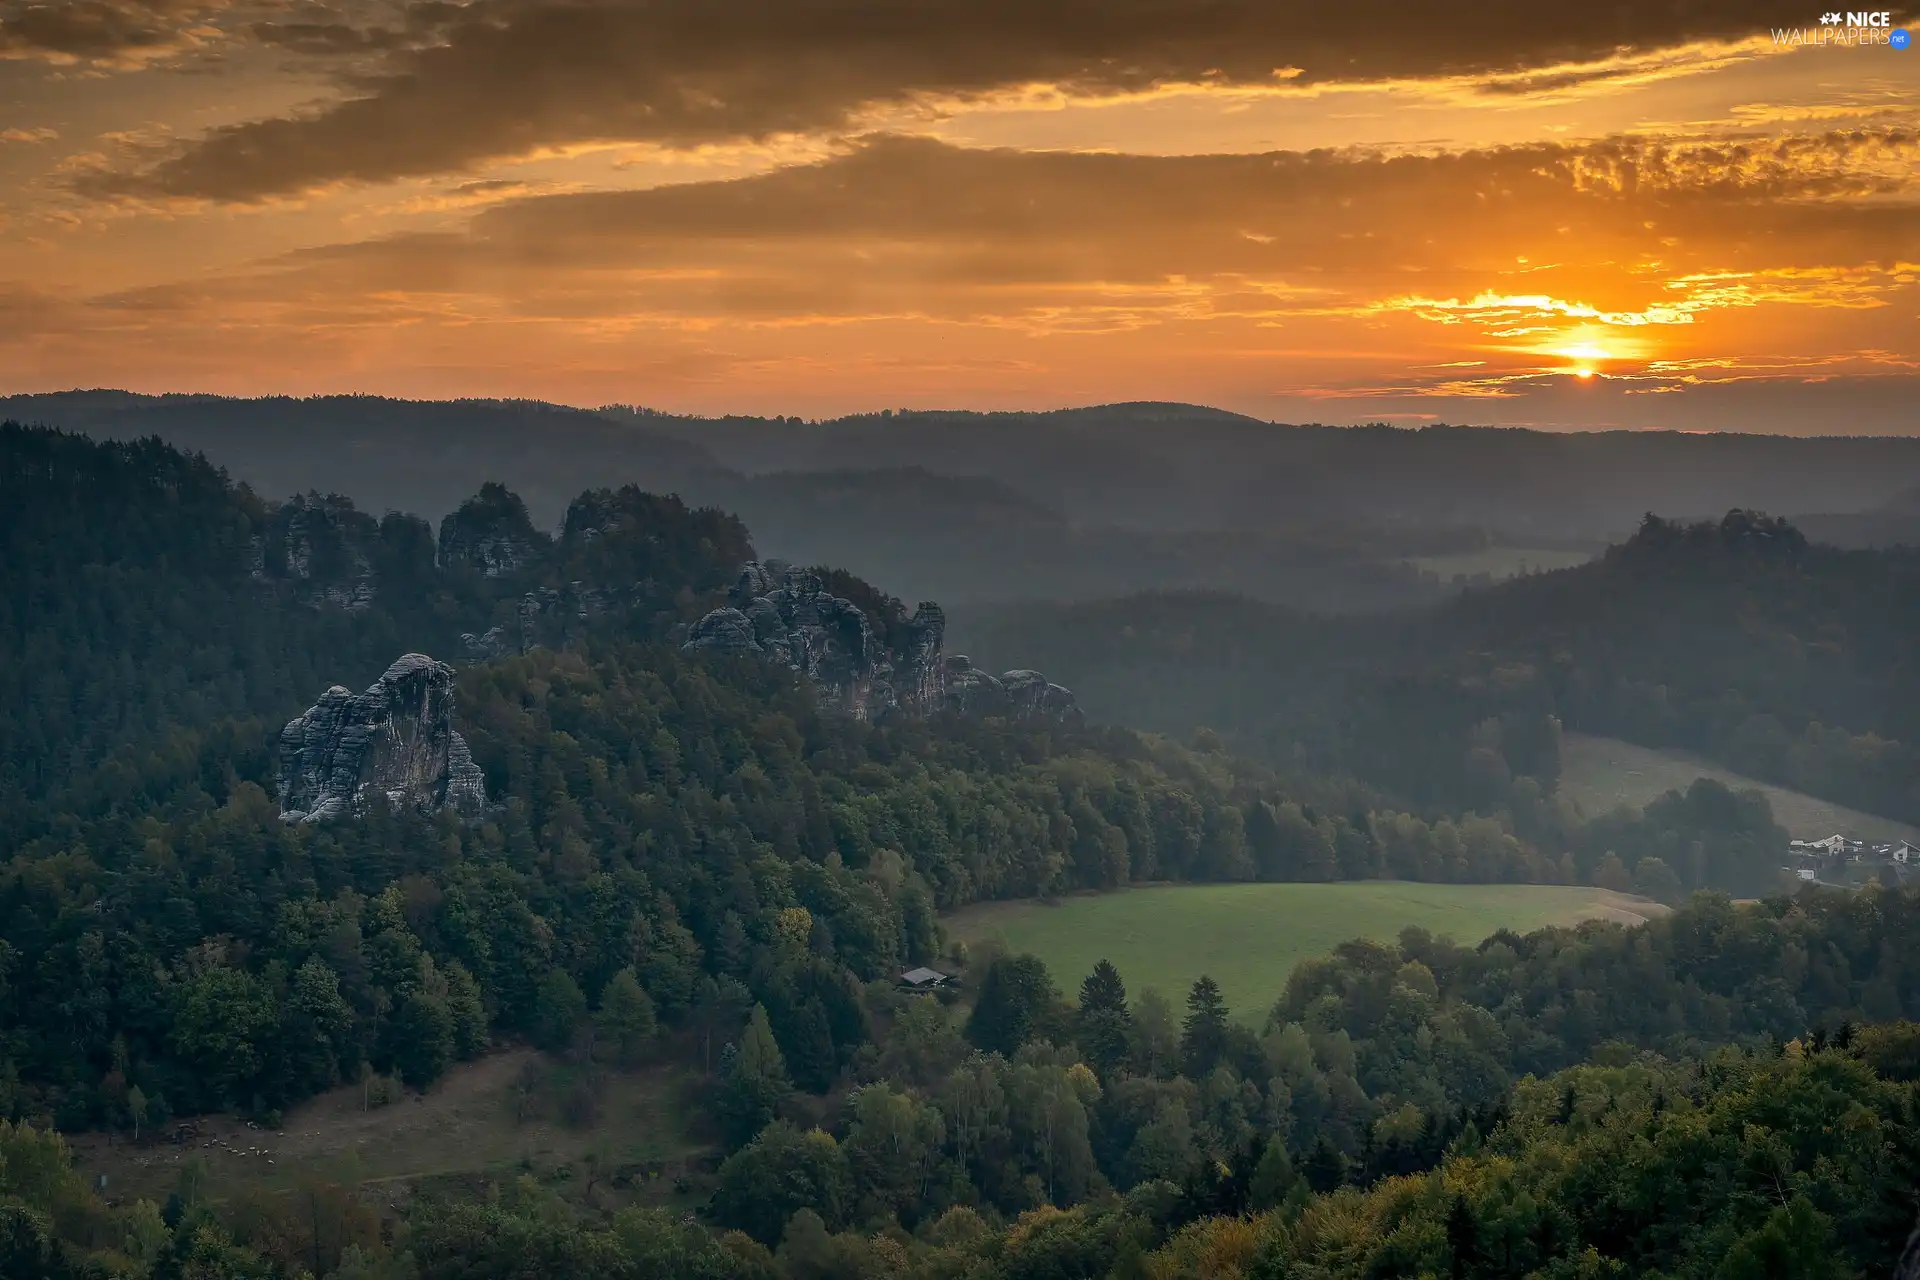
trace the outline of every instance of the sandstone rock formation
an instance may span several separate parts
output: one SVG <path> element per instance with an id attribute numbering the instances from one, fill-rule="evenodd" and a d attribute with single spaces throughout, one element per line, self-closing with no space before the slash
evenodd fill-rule
<path id="1" fill-rule="evenodd" d="M 379 541 L 379 521 L 355 509 L 349 499 L 335 495 L 299 495 L 271 510 L 264 533 L 255 540 L 252 576 L 259 582 L 290 582 L 310 605 L 330 604 L 354 612 L 370 607 L 376 593 L 372 551 Z"/>
<path id="2" fill-rule="evenodd" d="M 453 727 L 454 688 L 452 668 L 423 654 L 406 654 L 364 692 L 357 695 L 340 686 L 331 687 L 311 709 L 285 726 L 279 742 L 279 792 L 283 821 L 312 823 L 363 810 L 368 795 L 380 791 L 392 807 L 429 811 L 451 809 L 467 817 L 478 817 L 486 807 L 484 780 L 463 738 Z"/>
<path id="3" fill-rule="evenodd" d="M 1049 682 L 1040 673 L 1019 668 L 996 677 L 974 666 L 966 655 L 952 655 L 944 660 L 944 706 L 959 715 L 1000 716 L 1015 720 L 1077 721 L 1082 717 L 1070 689 Z"/>
<path id="4" fill-rule="evenodd" d="M 965 657 L 944 658 L 945 615 L 937 604 L 923 601 L 911 616 L 889 598 L 863 605 L 829 591 L 818 575 L 778 560 L 746 563 L 731 591 L 729 606 L 711 611 L 693 627 L 684 646 L 687 650 L 755 655 L 787 665 L 815 682 L 825 703 L 866 721 L 880 720 L 890 715 L 925 716 L 941 710 L 1012 718 L 1065 720 L 1078 717 L 1071 693 L 1034 672 L 1015 671 L 998 678 L 973 668 Z"/>
<path id="5" fill-rule="evenodd" d="M 523 500 L 499 483 L 485 483 L 479 493 L 441 521 L 438 543 L 438 560 L 442 570 L 474 572 L 489 579 L 509 576 L 531 566 L 549 552 L 551 539 L 535 530 Z"/>
<path id="6" fill-rule="evenodd" d="M 617 593 L 575 581 L 563 588 L 541 587 L 527 592 L 512 604 L 512 620 L 495 624 L 482 634 L 462 633 L 461 640 L 467 656 L 479 660 L 526 654 L 535 648 L 565 649 L 580 639 L 591 621 L 620 603 Z"/>
<path id="7" fill-rule="evenodd" d="M 899 633 L 898 648 L 890 647 L 864 609 L 849 599 L 830 593 L 817 575 L 778 560 L 747 562 L 730 593 L 730 606 L 712 611 L 694 626 L 684 647 L 690 650 L 756 654 L 791 667 L 816 682 L 824 702 L 866 721 L 893 713 L 924 714 L 936 707 L 940 648 L 946 620 L 937 605 L 924 602 L 910 618 L 887 619 Z"/>
<path id="8" fill-rule="evenodd" d="M 525 653 L 535 648 L 564 649 L 577 644 L 591 626 L 625 622 L 641 634 L 666 630 L 683 591 L 704 595 L 726 585 L 735 565 L 752 552 L 745 528 L 736 518 L 712 509 L 689 509 L 676 497 L 650 494 L 633 487 L 584 492 L 570 505 L 557 540 L 532 532 L 518 499 L 501 487 L 491 486 L 462 508 L 458 524 L 443 524 L 441 565 L 467 568 L 496 579 L 515 577 L 538 584 L 517 597 L 498 602 L 488 630 L 461 636 L 466 655 L 479 660 Z"/>

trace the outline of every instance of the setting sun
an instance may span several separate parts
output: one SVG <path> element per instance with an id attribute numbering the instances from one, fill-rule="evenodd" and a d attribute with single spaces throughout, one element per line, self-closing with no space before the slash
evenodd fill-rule
<path id="1" fill-rule="evenodd" d="M 532 397 L 580 406 L 631 402 L 684 413 L 831 416 L 899 405 L 1026 409 L 1117 401 L 1192 401 L 1273 421 L 1461 421 L 1535 426 L 1907 431 L 1920 372 L 1920 283 L 1908 255 L 1920 202 L 1920 60 L 1884 48 L 1856 70 L 1834 49 L 1774 46 L 1747 5 L 1666 6 L 1532 9 L 1468 34 L 1440 6 L 1406 9 L 1419 32 L 1363 33 L 1325 7 L 1234 0 L 1012 5 L 647 0 L 0 0 L 0 394 L 110 385 L 146 392 Z"/>

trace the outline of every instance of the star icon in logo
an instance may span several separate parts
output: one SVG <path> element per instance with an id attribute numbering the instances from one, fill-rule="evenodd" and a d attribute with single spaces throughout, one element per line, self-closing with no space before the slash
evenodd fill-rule
<path id="1" fill-rule="evenodd" d="M 1836 12 L 1829 12 L 1822 15 L 1821 20 L 1822 25 L 1838 25 L 1841 21 L 1841 15 Z"/>

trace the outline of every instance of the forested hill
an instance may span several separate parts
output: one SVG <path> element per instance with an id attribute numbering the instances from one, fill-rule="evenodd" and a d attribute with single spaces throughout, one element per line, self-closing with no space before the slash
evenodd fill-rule
<path id="1" fill-rule="evenodd" d="M 130 1079 L 165 1108 L 275 1108 L 371 1065 L 420 1085 L 498 1036 L 564 1043 L 578 1002 L 628 970 L 635 998 L 673 1027 L 762 1003 L 798 1077 L 823 1089 L 871 1038 L 857 986 L 936 955 L 935 911 L 977 899 L 1113 886 L 1135 880 L 1337 874 L 1330 851 L 1367 827 L 1366 811 L 1338 789 L 1303 841 L 1248 838 L 1247 815 L 1289 800 L 1268 773 L 1113 731 L 992 720 L 871 726 L 821 709 L 805 679 L 770 661 L 688 656 L 664 637 L 711 604 L 753 548 L 738 520 L 629 489 L 582 494 L 557 539 L 536 532 L 513 494 L 491 485 L 433 530 L 403 514 L 376 520 L 333 498 L 266 502 L 204 463 L 155 442 L 100 444 L 53 431 L 0 429 L 0 885 L 0 1078 L 19 1081 L 10 1106 L 79 1127 L 121 1116 Z M 361 686 L 409 649 L 459 657 L 462 638 L 502 621 L 532 630 L 532 649 L 463 667 L 456 715 L 498 808 L 483 824 L 384 810 L 332 825 L 285 826 L 272 796 L 279 729 L 332 683 Z M 1458 861 L 1365 844 L 1367 862 L 1392 857 L 1408 874 L 1526 881 L 1558 872 L 1493 824 L 1447 834 Z M 884 613 L 899 603 L 832 573 L 834 587 Z"/>
<path id="2" fill-rule="evenodd" d="M 1920 635 L 1920 549 L 1844 550 L 1810 543 L 1788 522 L 1737 510 L 1715 523 L 1681 524 L 1648 517 L 1634 537 L 1585 568 L 1522 579 L 1497 590 L 1471 594 L 1440 614 L 1416 642 L 1442 652 L 1485 655 L 1462 663 L 1485 674 L 1504 668 L 1516 684 L 1537 685 L 1548 708 L 1568 726 L 1651 745 L 1687 747 L 1755 776 L 1909 821 L 1920 818 L 1920 667 L 1915 664 L 1915 637 Z"/>
<path id="3" fill-rule="evenodd" d="M 753 546 L 739 520 L 629 488 L 582 493 L 549 539 L 508 489 L 489 484 L 440 526 L 319 496 L 269 502 L 170 447 L 0 429 L 0 766 L 0 1274 L 67 1280 L 466 1280 L 470 1277 L 1007 1280 L 1053 1276 L 1524 1276 L 1845 1277 L 1886 1271 L 1910 1221 L 1920 1034 L 1913 892 L 1807 893 L 1742 909 L 1711 893 L 1638 930 L 1597 923 L 1463 946 L 1410 929 L 1393 944 L 1354 941 L 1294 974 L 1256 1034 L 1202 977 L 1175 1010 L 1104 963 L 1079 982 L 1077 1005 L 1034 957 L 944 951 L 938 912 L 970 901 L 1175 879 L 1601 880 L 1625 873 L 1675 901 L 1699 885 L 1767 892 L 1781 835 L 1764 806 L 1704 785 L 1632 817 L 1556 827 L 1509 777 L 1514 819 L 1396 812 L 1362 786 L 1274 772 L 1219 751 L 1074 723 L 946 714 L 868 723 L 830 709 L 784 664 L 680 649 L 670 638 L 713 601 Z M 563 1116 L 590 1117 L 610 1072 L 684 1076 L 688 1131 L 718 1162 L 686 1183 L 706 1222 L 639 1206 L 604 1212 L 595 1180 L 508 1176 L 481 1194 L 461 1176 L 380 1203 L 320 1168 L 298 1170 L 298 1192 L 209 1197 L 191 1150 L 155 1152 L 154 1133 L 183 1114 L 225 1109 L 272 1129 L 288 1106 L 346 1081 L 420 1091 L 502 1044 L 532 1045 L 570 1073 Z M 493 652 L 485 635 L 510 623 L 532 644 L 462 664 L 453 701 L 491 805 L 478 820 L 387 803 L 381 790 L 332 822 L 286 823 L 271 791 L 280 726 L 330 683 L 360 684 L 404 650 Z M 48 1127 L 111 1130 L 134 1162 L 186 1156 L 172 1197 L 111 1205 L 76 1174 Z M 971 1013 L 896 988 L 900 968 L 930 961 L 963 968 Z M 825 573 L 834 590 L 883 616 L 900 606 L 847 575 Z M 1826 1267 L 1783 1273 L 1782 1255 Z"/>
<path id="4" fill-rule="evenodd" d="M 488 481 L 510 480 L 542 526 L 550 527 L 577 493 L 612 482 L 635 484 L 657 493 L 690 492 L 695 479 L 725 470 L 705 449 L 636 423 L 615 421 L 591 412 L 529 401 L 405 401 L 363 396 L 241 399 L 194 395 L 143 396 L 102 391 L 0 398 L 0 417 L 121 442 L 157 438 L 182 451 L 201 454 L 266 495 L 315 491 L 348 495 L 365 510 L 410 510 L 437 521 Z"/>
<path id="5" fill-rule="evenodd" d="M 369 512 L 411 511 L 437 521 L 488 481 L 510 481 L 541 528 L 553 528 L 578 492 L 616 482 L 727 509 L 751 525 L 762 553 L 801 563 L 836 564 L 905 599 L 939 599 L 952 610 L 1004 602 L 1078 602 L 1187 587 L 1237 593 L 1311 612 L 1363 613 L 1437 603 L 1447 579 L 1463 554 L 1508 547 L 1530 561 L 1586 553 L 1630 534 L 1642 511 L 1713 513 L 1735 507 L 1826 514 L 1821 527 L 1860 541 L 1907 537 L 1912 517 L 1880 518 L 1920 476 L 1920 440 L 1534 431 L 1434 426 L 1415 430 L 1274 424 L 1190 405 L 1122 404 L 1038 413 L 886 412 L 813 422 L 784 417 L 695 418 L 621 407 L 591 411 L 526 401 L 421 402 L 350 396 L 252 399 L 100 391 L 0 398 L 0 415 L 113 439 L 158 438 L 208 457 L 262 494 L 341 493 Z"/>
<path id="6" fill-rule="evenodd" d="M 519 498 L 494 485 L 445 518 L 438 533 L 418 517 L 394 513 L 375 519 L 340 497 L 312 494 L 268 502 L 205 462 L 154 440 L 96 444 L 85 437 L 8 425 L 0 428 L 0 647 L 0 794 L 10 806 L 55 792 L 128 743 L 143 742 L 148 752 L 173 729 L 206 727 L 232 715 L 288 719 L 334 682 L 360 687 L 409 649 L 458 658 L 464 635 L 522 615 L 528 591 L 553 593 L 532 624 L 561 642 L 583 607 L 569 592 L 590 592 L 600 628 L 639 640 L 656 640 L 712 603 L 754 552 L 745 527 L 731 517 L 632 489 L 590 491 L 574 500 L 558 541 L 534 530 Z"/>
<path id="7" fill-rule="evenodd" d="M 1920 550 L 1843 550 L 1808 542 L 1789 522 L 1736 510 L 1717 522 L 1679 523 L 1648 517 L 1633 536 L 1587 566 L 1519 578 L 1398 619 L 1321 619 L 1235 597 L 1192 593 L 1147 594 L 1093 605 L 1006 610 L 967 639 L 990 658 L 1015 648 L 1076 688 L 1091 713 L 1174 733 L 1207 724 L 1245 750 L 1363 776 L 1410 800 L 1443 806 L 1506 807 L 1515 777 L 1551 789 L 1558 775 L 1558 726 L 1697 751 L 1744 773 L 1906 821 L 1920 819 L 1920 675 L 1912 656 L 1920 625 Z"/>
<path id="8" fill-rule="evenodd" d="M 1482 527 L 1541 536 L 1592 538 L 1626 534 L 1644 509 L 1693 515 L 1746 506 L 1786 512 L 1859 512 L 1879 507 L 1920 481 L 1920 439 L 1655 432 L 1559 432 L 1441 426 L 1412 429 L 1275 424 L 1190 404 L 1113 404 L 1046 412 L 886 411 L 810 423 L 784 416 L 704 418 L 614 407 L 595 412 L 525 401 L 418 402 L 359 397 L 242 399 L 97 391 L 0 398 L 0 415 L 113 439 L 156 435 L 209 456 L 271 492 L 338 490 L 376 510 L 391 507 L 441 516 L 485 480 L 512 479 L 544 523 L 575 494 L 613 477 L 659 491 L 707 492 L 688 487 L 716 470 L 738 475 L 904 470 L 989 480 L 1080 525 L 1169 531 L 1273 529 L 1306 521 Z"/>
<path id="9" fill-rule="evenodd" d="M 1705 850 L 1679 869 L 1685 883 L 1753 892 L 1772 886 L 1776 829 L 1762 806 L 1729 822 L 1675 810 L 1648 824 L 1565 833 L 1537 844 L 1494 821 L 1394 814 L 1356 786 L 1299 777 L 1113 730 L 948 717 L 871 726 L 821 709 L 808 683 L 774 662 L 687 655 L 663 639 L 714 601 L 753 547 L 738 520 L 629 489 L 581 494 L 557 539 L 538 533 L 510 491 L 490 485 L 433 530 L 404 514 L 374 520 L 335 498 L 266 502 L 205 464 L 157 443 L 98 444 L 52 431 L 0 430 L 0 746 L 6 867 L 0 902 L 8 980 L 0 1002 L 11 1058 L 30 1095 L 72 1124 L 97 1122 L 116 1106 L 107 1077 L 137 1060 L 148 1090 L 178 1107 L 280 1104 L 370 1062 L 422 1082 L 493 1034 L 544 1035 L 542 985 L 597 993 L 623 967 L 671 1023 L 690 1017 L 703 983 L 732 981 L 765 1006 L 797 1072 L 824 1086 L 868 1037 L 848 987 L 935 954 L 934 912 L 975 900 L 1166 880 L 1399 878 L 1495 881 L 1590 880 L 1610 851 L 1655 860 L 1677 842 Z M 456 715 L 499 810 L 478 827 L 402 811 L 321 826 L 283 826 L 272 796 L 280 727 L 332 684 L 362 685 L 407 650 L 459 657 L 479 630 L 510 623 L 533 647 L 463 667 Z M 805 916 L 793 963 L 765 971 L 753 960 Z M 846 575 L 827 576 L 879 614 L 901 606 Z M 1673 871 L 1653 891 L 1680 894 Z"/>

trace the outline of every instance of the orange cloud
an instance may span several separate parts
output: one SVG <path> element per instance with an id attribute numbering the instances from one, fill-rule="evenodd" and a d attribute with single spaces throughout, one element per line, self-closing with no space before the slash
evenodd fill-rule
<path id="1" fill-rule="evenodd" d="M 344 54 L 356 68 L 350 92 L 311 111 L 271 116 L 214 129 L 161 163 L 96 186 L 98 192 L 245 202 L 347 182 L 377 182 L 464 170 L 488 160 L 581 143 L 630 142 L 677 146 L 833 132 L 857 127 L 877 109 L 973 100 L 1043 86 L 1074 96 L 1129 95 L 1199 84 L 1213 88 L 1451 78 L 1480 94 L 1535 95 L 1674 73 L 1656 54 L 1706 41 L 1739 41 L 1804 16 L 1784 0 L 1700 0 L 1679 8 L 1659 0 L 1629 0 L 1602 6 L 1499 0 L 1467 8 L 1400 1 L 1361 14 L 1306 0 L 963 0 L 747 0 L 721 5 L 703 0 L 475 0 L 458 6 L 421 0 L 396 24 L 352 20 L 258 26 L 259 37 L 315 55 Z"/>
<path id="2" fill-rule="evenodd" d="M 1911 351 L 1915 267 L 1898 249 L 1916 243 L 1920 208 L 1908 198 L 1833 196 L 1836 156 L 1871 165 L 1902 138 L 1782 138 L 1762 180 L 1738 149 L 1700 147 L 1686 164 L 1667 163 L 1675 144 L 1621 139 L 1412 155 L 1328 151 L 1181 157 L 967 150 L 909 137 L 867 137 L 833 158 L 739 179 L 686 182 L 636 191 L 523 194 L 493 184 L 449 196 L 441 228 L 341 242 L 268 257 L 245 268 L 71 299 L 0 335 L 15 364 L 56 371 L 100 364 L 233 391 L 349 385 L 419 392 L 662 401 L 667 387 L 703 406 L 736 408 L 744 395 L 780 411 L 942 396 L 957 403 L 1176 396 L 1241 403 L 1366 403 L 1369 413 L 1432 413 L 1431 401 L 1471 400 L 1480 412 L 1564 403 L 1584 414 L 1713 393 L 1712 364 L 1784 349 L 1833 360 L 1818 376 L 1905 375 L 1895 364 L 1848 359 L 1857 350 Z M 1588 182 L 1583 174 L 1630 165 L 1663 174 L 1657 183 Z M 1799 383 L 1812 367 L 1754 367 L 1741 376 Z"/>

